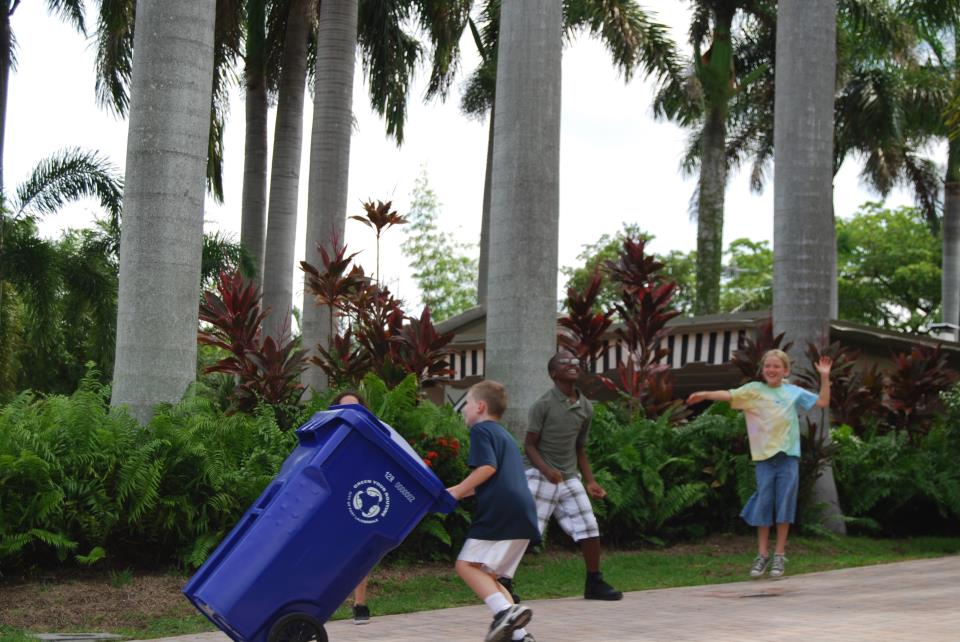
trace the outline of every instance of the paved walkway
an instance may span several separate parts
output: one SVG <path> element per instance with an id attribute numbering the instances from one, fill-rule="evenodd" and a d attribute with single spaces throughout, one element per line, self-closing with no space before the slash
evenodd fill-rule
<path id="1" fill-rule="evenodd" d="M 590 602 L 575 598 L 524 602 L 535 611 L 528 629 L 541 642 L 613 642 L 682 641 L 745 642 L 764 641 L 871 642 L 936 641 L 953 642 L 960 640 L 960 556 L 857 568 L 759 581 L 627 593 L 621 603 Z M 376 617 L 367 626 L 355 626 L 349 621 L 330 622 L 326 627 L 330 642 L 480 642 L 491 618 L 485 606 L 481 605 L 412 614 Z M 211 633 L 165 639 L 170 642 L 230 642 L 223 634 Z"/>

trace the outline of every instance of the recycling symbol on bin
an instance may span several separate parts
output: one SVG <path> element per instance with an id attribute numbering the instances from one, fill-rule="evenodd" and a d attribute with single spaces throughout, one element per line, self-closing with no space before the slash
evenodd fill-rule
<path id="1" fill-rule="evenodd" d="M 380 483 L 374 480 L 365 479 L 354 484 L 348 498 L 348 509 L 350 513 L 357 521 L 367 524 L 374 524 L 387 514 L 390 506 L 390 498 L 387 489 Z"/>

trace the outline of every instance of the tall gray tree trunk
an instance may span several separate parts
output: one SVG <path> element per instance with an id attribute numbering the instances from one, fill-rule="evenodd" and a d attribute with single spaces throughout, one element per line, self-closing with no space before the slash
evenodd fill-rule
<path id="1" fill-rule="evenodd" d="M 490 229 L 491 186 L 494 140 L 495 108 L 491 108 L 488 135 L 488 143 L 485 169 L 480 242 L 478 269 L 477 303 L 482 306 L 486 303 L 489 259 Z"/>
<path id="2" fill-rule="evenodd" d="M 943 322 L 960 326 L 960 139 L 955 139 L 948 142 L 948 157 L 944 191 L 944 206 L 942 230 L 943 237 L 941 306 Z"/>
<path id="3" fill-rule="evenodd" d="M 833 125 L 836 53 L 836 0 L 779 0 L 776 45 L 776 89 L 774 123 L 775 167 L 774 192 L 774 281 L 773 314 L 776 332 L 785 332 L 787 339 L 794 342 L 793 359 L 798 368 L 803 362 L 805 347 L 812 342 L 822 347 L 829 342 L 830 296 L 833 271 L 831 255 L 835 252 L 835 233 L 832 216 Z M 832 468 L 828 465 L 816 482 L 813 500 L 824 508 L 825 525 L 833 531 L 844 531 Z M 829 412 L 814 412 L 810 419 L 818 418 L 820 434 L 829 442 Z"/>
<path id="4" fill-rule="evenodd" d="M 190 0 L 138 0 L 136 14 L 129 126 L 128 131 L 123 223 L 121 238 L 116 350 L 112 405 L 126 406 L 141 423 L 149 420 L 157 403 L 179 401 L 189 384 L 195 380 L 205 177 L 213 71 L 215 3 Z"/>
<path id="5" fill-rule="evenodd" d="M 272 311 L 264 322 L 264 333 L 277 339 L 285 332 L 289 331 L 293 301 L 292 280 L 296 239 L 297 213 L 303 130 L 303 118 L 308 42 L 313 21 L 313 2 L 309 0 L 291 0 L 286 28 L 274 139 L 263 282 L 263 304 Z"/>
<path id="6" fill-rule="evenodd" d="M 9 0 L 4 0 L 0 5 L 0 193 L 3 193 L 4 182 L 3 164 L 5 137 L 5 120 L 7 107 L 9 86 L 9 75 L 12 59 L 12 40 L 10 24 Z"/>
<path id="7" fill-rule="evenodd" d="M 722 264 L 724 207 L 727 167 L 725 143 L 726 137 L 726 107 L 717 105 L 710 108 L 704 126 L 701 147 L 701 163 L 699 183 L 698 208 L 695 315 L 713 314 L 719 312 L 720 302 L 720 281 Z"/>
<path id="8" fill-rule="evenodd" d="M 265 56 L 266 21 L 265 10 L 265 0 L 252 0 L 247 3 L 247 22 L 245 76 L 245 141 L 243 182 L 241 202 L 241 245 L 251 254 L 256 270 L 256 282 L 262 282 L 264 267 L 264 252 L 266 233 L 267 176 L 268 162 L 268 101 Z"/>
<path id="9" fill-rule="evenodd" d="M 318 264 L 320 260 L 316 247 L 318 243 L 330 248 L 335 237 L 343 242 L 349 175 L 350 143 L 352 120 L 352 98 L 357 36 L 358 0 L 325 0 L 321 3 L 318 30 L 310 161 L 305 256 L 307 262 Z M 329 345 L 331 309 L 316 305 L 311 294 L 304 288 L 302 345 L 314 355 L 317 344 Z M 326 387 L 326 377 L 318 367 L 312 366 L 304 373 L 303 382 L 317 390 Z"/>
<path id="10" fill-rule="evenodd" d="M 556 352 L 559 183 L 559 153 L 561 106 L 561 0 L 523 0 L 503 3 L 501 11 L 496 90 L 490 226 L 489 272 L 487 294 L 486 377 L 503 383 L 510 394 L 510 405 L 503 422 L 519 437 L 525 431 L 528 408 L 552 384 L 547 375 L 546 362 Z"/>

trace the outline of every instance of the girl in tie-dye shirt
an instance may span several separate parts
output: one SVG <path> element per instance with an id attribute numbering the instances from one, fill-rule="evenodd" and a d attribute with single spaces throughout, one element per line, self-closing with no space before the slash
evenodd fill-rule
<path id="1" fill-rule="evenodd" d="M 833 361 L 823 356 L 815 366 L 821 378 L 819 396 L 785 381 L 790 371 L 790 359 L 782 350 L 769 350 L 762 358 L 762 382 L 752 382 L 733 390 L 695 392 L 688 397 L 687 404 L 695 404 L 705 400 L 729 402 L 733 408 L 744 410 L 752 458 L 756 463 L 757 490 L 744 507 L 740 515 L 746 522 L 758 528 L 758 554 L 751 567 L 750 576 L 759 578 L 770 568 L 771 578 L 783 575 L 786 561 L 785 548 L 790 525 L 795 518 L 799 477 L 800 436 L 797 409 L 807 411 L 814 407 L 828 407 L 830 399 L 830 372 Z M 770 526 L 776 522 L 776 543 L 772 563 L 768 549 Z"/>

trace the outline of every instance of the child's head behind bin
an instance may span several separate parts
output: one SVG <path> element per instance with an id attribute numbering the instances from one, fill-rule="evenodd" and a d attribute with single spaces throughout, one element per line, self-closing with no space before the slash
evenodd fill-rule
<path id="1" fill-rule="evenodd" d="M 466 397 L 466 403 L 461 411 L 468 426 L 472 426 L 483 421 L 499 421 L 507 408 L 507 394 L 503 385 L 495 381 L 485 380 L 473 385 L 468 391 Z"/>

